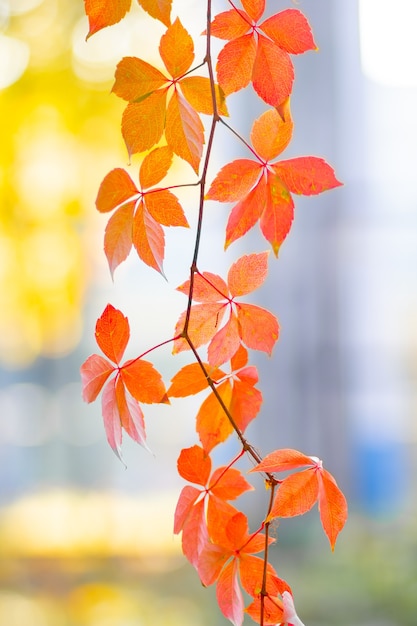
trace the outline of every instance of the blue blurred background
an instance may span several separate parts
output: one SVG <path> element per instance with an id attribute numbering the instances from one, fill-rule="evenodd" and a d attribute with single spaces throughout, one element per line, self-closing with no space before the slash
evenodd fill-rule
<path id="1" fill-rule="evenodd" d="M 101 179 L 113 167 L 126 167 L 135 179 L 139 158 L 129 164 L 119 127 L 124 104 L 110 93 L 115 66 L 122 56 L 136 55 L 158 65 L 157 45 L 164 28 L 150 19 L 135 3 L 125 21 L 84 41 L 88 29 L 81 0 L 0 0 L 0 296 L 0 626 L 58 626 L 203 625 L 226 623 L 217 610 L 213 588 L 205 591 L 181 555 L 180 541 L 172 533 L 172 517 L 181 482 L 173 470 L 180 447 L 194 444 L 193 417 L 201 398 L 146 409 L 148 441 L 154 456 L 126 440 L 124 446 L 125 470 L 105 441 L 99 403 L 88 406 L 81 401 L 79 366 L 95 349 L 93 325 L 108 301 L 125 312 L 132 326 L 130 357 L 169 337 L 186 300 L 173 289 L 187 277 L 193 247 L 193 231 L 167 233 L 166 282 L 131 255 L 111 279 L 101 247 L 106 218 L 97 214 L 93 204 Z M 322 458 L 349 499 L 350 518 L 333 555 L 319 526 L 317 511 L 280 524 L 272 557 L 279 572 L 292 585 L 300 617 L 310 626 L 415 626 L 417 611 L 416 381 L 417 375 L 417 115 L 417 55 L 414 40 L 417 6 L 413 0 L 304 0 L 295 4 L 310 20 L 320 52 L 295 57 L 296 79 L 292 101 L 295 135 L 283 158 L 313 154 L 329 160 L 345 187 L 314 198 L 297 198 L 295 223 L 277 261 L 271 257 L 269 278 L 255 300 L 278 315 L 282 331 L 272 359 L 255 354 L 264 400 L 262 414 L 248 429 L 249 438 L 265 453 L 280 447 L 293 447 Z M 199 269 L 223 273 L 241 253 L 268 248 L 256 229 L 223 254 L 222 243 L 228 209 L 212 204 L 207 212 Z M 255 98 L 236 94 L 229 101 L 232 124 L 247 136 L 255 116 L 265 109 Z M 204 12 L 195 0 L 174 0 L 174 11 L 196 37 L 204 28 Z M 240 152 L 240 146 L 220 130 L 212 173 Z M 168 348 L 154 353 L 155 365 L 163 372 L 166 383 L 188 356 L 172 357 Z M 262 519 L 263 496 L 249 494 L 243 503 L 254 525 Z M 180 195 L 191 226 L 195 225 L 197 196 L 193 190 Z M 172 175 L 187 180 L 190 170 L 178 162 Z M 226 462 L 234 448 L 233 442 L 217 455 Z M 284 2 L 272 7 L 274 12 L 290 6 Z"/>

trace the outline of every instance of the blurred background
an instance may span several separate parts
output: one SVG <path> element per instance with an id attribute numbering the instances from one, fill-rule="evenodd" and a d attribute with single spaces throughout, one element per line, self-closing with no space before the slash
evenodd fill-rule
<path id="1" fill-rule="evenodd" d="M 187 277 L 193 246 L 193 231 L 167 233 L 166 281 L 131 255 L 111 279 L 101 247 L 107 216 L 97 215 L 94 204 L 99 184 L 109 169 L 125 166 L 136 179 L 139 159 L 129 164 L 119 127 L 124 103 L 110 94 L 115 66 L 122 56 L 136 55 L 158 65 L 158 40 L 164 29 L 135 4 L 125 20 L 85 41 L 88 28 L 82 0 L 0 0 L 0 462 L 0 626 L 158 626 L 223 624 L 211 589 L 202 589 L 194 571 L 184 562 L 178 538 L 172 535 L 172 518 L 181 483 L 173 470 L 180 448 L 194 443 L 193 417 L 202 397 L 145 409 L 150 454 L 126 439 L 123 446 L 126 470 L 106 443 L 99 402 L 86 406 L 81 399 L 79 366 L 95 350 L 94 325 L 108 301 L 131 320 L 130 357 L 169 337 L 186 300 L 173 289 Z M 337 0 L 302 0 L 295 5 L 309 18 L 320 51 L 295 58 L 296 80 L 292 101 L 295 135 L 283 158 L 312 154 L 328 159 L 345 187 L 314 198 L 297 198 L 294 227 L 277 260 L 271 258 L 268 282 L 254 297 L 278 316 L 282 331 L 272 359 L 254 354 L 265 402 L 259 419 L 248 430 L 248 436 L 264 454 L 279 447 L 293 447 L 322 458 L 348 497 L 351 515 L 333 554 L 319 526 L 317 511 L 280 524 L 272 557 L 280 575 L 292 585 L 300 616 L 308 626 L 415 626 L 417 610 L 417 491 L 416 487 L 417 269 L 417 51 L 413 44 L 417 7 L 413 0 Z M 222 243 L 228 208 L 209 204 L 199 269 L 223 273 L 241 253 L 268 248 L 257 230 L 223 253 Z M 247 136 L 254 118 L 265 107 L 249 94 L 228 99 L 233 125 Z M 204 12 L 195 0 L 174 0 L 174 11 L 197 38 L 204 28 Z M 169 347 L 152 355 L 166 382 L 189 356 L 171 357 Z M 242 151 L 229 136 L 219 132 L 213 171 Z M 262 517 L 263 495 L 248 494 L 243 503 L 255 527 Z M 196 193 L 180 193 L 191 227 L 196 222 Z M 189 181 L 191 169 L 177 161 L 172 175 Z M 232 442 L 216 453 L 219 462 L 230 460 L 236 445 Z M 225 2 L 217 1 L 214 10 L 224 10 Z M 291 5 L 280 1 L 273 12 Z"/>

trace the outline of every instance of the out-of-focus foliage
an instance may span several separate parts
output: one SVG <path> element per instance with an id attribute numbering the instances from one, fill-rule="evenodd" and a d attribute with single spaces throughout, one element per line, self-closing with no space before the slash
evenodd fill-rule
<path id="1" fill-rule="evenodd" d="M 84 40 L 89 27 L 83 13 L 83 3 L 64 0 L 7 0 L 0 5 L 0 57 L 0 105 L 1 131 L 0 154 L 0 363 L 7 367 L 27 367 L 38 355 L 58 357 L 66 354 L 76 346 L 81 334 L 83 298 L 94 263 L 86 243 L 94 236 L 94 213 L 91 209 L 102 172 L 115 158 L 115 146 L 122 147 L 118 132 L 119 109 L 115 98 L 102 96 L 111 89 L 114 65 L 104 38 L 94 46 Z"/>

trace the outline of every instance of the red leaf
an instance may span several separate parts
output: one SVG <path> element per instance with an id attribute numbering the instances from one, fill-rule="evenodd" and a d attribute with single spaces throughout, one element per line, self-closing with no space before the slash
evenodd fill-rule
<path id="1" fill-rule="evenodd" d="M 255 290 L 262 285 L 266 278 L 268 270 L 268 252 L 262 252 L 264 253 L 245 255 L 239 258 L 229 269 L 227 282 L 232 297 L 245 295 Z"/>
<path id="2" fill-rule="evenodd" d="M 200 556 L 204 548 L 208 542 L 208 535 L 205 517 L 204 500 L 199 500 L 192 508 L 184 523 L 182 531 L 182 545 L 183 553 L 192 565 L 198 570 Z"/>
<path id="3" fill-rule="evenodd" d="M 134 196 L 137 196 L 139 192 L 132 180 L 126 171 L 120 168 L 116 168 L 107 174 L 100 185 L 96 201 L 96 206 L 99 212 L 109 212 L 121 204 L 129 200 Z"/>
<path id="4" fill-rule="evenodd" d="M 267 103 L 275 107 L 280 105 L 291 94 L 294 77 L 294 71 L 292 63 L 288 53 L 283 50 L 270 40 L 259 33 L 255 60 L 253 66 L 253 73 L 252 78 L 253 86 L 258 95 Z"/>
<path id="5" fill-rule="evenodd" d="M 291 192 L 306 195 L 315 195 L 343 184 L 335 178 L 334 170 L 322 159 L 317 157 L 299 157 L 291 159 L 271 165 L 277 175 Z"/>
<path id="6" fill-rule="evenodd" d="M 299 469 L 306 466 L 316 466 L 316 461 L 312 458 L 298 451 L 293 449 L 279 449 L 265 456 L 263 460 L 249 472 L 270 472 L 268 473 L 287 471 L 293 469 Z"/>
<path id="7" fill-rule="evenodd" d="M 132 245 L 132 238 L 133 218 L 135 203 L 133 202 L 120 207 L 110 218 L 105 230 L 104 243 L 104 249 L 112 277 L 117 266 L 127 258 L 130 252 Z"/>
<path id="8" fill-rule="evenodd" d="M 174 534 L 179 534 L 182 530 L 187 519 L 191 512 L 196 501 L 202 492 L 197 488 L 187 485 L 182 489 L 176 508 L 174 516 Z"/>
<path id="9" fill-rule="evenodd" d="M 272 16 L 260 24 L 259 28 L 279 46 L 289 53 L 297 54 L 317 49 L 308 21 L 302 13 L 295 9 L 287 9 Z"/>
<path id="10" fill-rule="evenodd" d="M 121 378 L 117 377 L 116 385 L 115 389 L 117 406 L 122 426 L 130 437 L 135 441 L 147 449 L 149 449 L 146 443 L 146 438 L 144 418 L 143 414 L 138 402 L 134 399 L 124 385 Z"/>
<path id="11" fill-rule="evenodd" d="M 120 21 L 130 9 L 131 4 L 131 0 L 119 0 L 115 4 L 114 0 L 84 0 L 85 10 L 89 23 L 89 31 L 87 37 L 88 38 L 103 28 L 114 24 Z"/>
<path id="12" fill-rule="evenodd" d="M 264 236 L 270 243 L 273 249 L 275 256 L 278 256 L 279 248 L 290 230 L 294 214 L 294 204 L 291 196 L 288 191 L 279 178 L 269 171 L 267 176 L 266 197 L 265 208 L 260 220 L 260 224 L 261 230 Z"/>
<path id="13" fill-rule="evenodd" d="M 208 358 L 209 362 L 212 367 L 221 365 L 227 361 L 229 361 L 237 351 L 240 345 L 240 339 L 238 322 L 235 315 L 231 314 L 229 319 L 226 323 L 214 336 L 210 343 L 208 350 Z"/>
<path id="14" fill-rule="evenodd" d="M 208 272 L 197 273 L 194 275 L 193 290 L 192 297 L 193 301 L 208 303 L 209 302 L 217 302 L 222 299 L 227 300 L 228 287 L 224 280 L 218 275 Z M 178 291 L 188 296 L 191 284 L 189 279 L 177 288 Z"/>
<path id="15" fill-rule="evenodd" d="M 123 364 L 120 370 L 120 375 L 129 392 L 136 400 L 146 403 L 169 403 L 163 382 L 159 373 L 154 367 L 152 363 L 142 359 L 132 359 Z"/>
<path id="16" fill-rule="evenodd" d="M 304 514 L 312 508 L 317 500 L 319 493 L 319 486 L 315 467 L 292 474 L 285 478 L 280 485 L 271 510 L 268 516 L 267 521 L 271 520 L 277 517 L 291 517 Z"/>
<path id="17" fill-rule="evenodd" d="M 244 607 L 242 593 L 240 589 L 238 577 L 238 564 L 235 559 L 224 567 L 219 577 L 216 592 L 217 599 L 219 607 L 225 617 L 231 621 L 236 626 L 242 626 L 244 615 Z"/>
<path id="18" fill-rule="evenodd" d="M 259 178 L 262 166 L 258 163 L 252 160 L 246 159 L 239 159 L 225 165 L 218 173 L 213 181 L 207 194 L 205 199 L 212 200 L 216 200 L 222 202 L 231 202 L 239 200 L 247 195 Z"/>
<path id="19" fill-rule="evenodd" d="M 239 380 L 241 373 L 239 373 L 238 378 L 234 380 L 233 387 L 233 394 L 229 409 L 238 427 L 243 433 L 249 424 L 258 414 L 262 404 L 262 395 L 260 391 L 253 386 L 257 381 L 257 375 L 256 380 L 249 383 L 244 380 Z M 251 366 L 250 370 L 257 370 Z"/>
<path id="20" fill-rule="evenodd" d="M 188 329 L 188 334 L 195 348 L 205 345 L 214 335 L 223 318 L 225 305 L 220 303 L 205 303 L 192 306 L 191 311 L 190 321 Z M 181 351 L 190 349 L 189 345 L 184 339 L 180 338 L 174 342 L 173 354 L 177 353 Z M 175 328 L 175 335 L 180 334 L 184 328 L 185 316 L 185 312 L 181 314 Z"/>
<path id="21" fill-rule="evenodd" d="M 345 525 L 347 519 L 348 511 L 347 503 L 345 497 L 337 485 L 332 475 L 323 469 L 317 471 L 319 487 L 319 509 L 322 526 L 329 540 L 332 550 L 334 550 L 335 544 L 339 533 Z"/>
<path id="22" fill-rule="evenodd" d="M 122 460 L 121 452 L 122 434 L 122 429 L 120 417 L 117 405 L 115 386 L 116 379 L 114 378 L 107 382 L 103 390 L 102 399 L 102 413 L 104 421 L 104 425 L 108 443 L 120 460 Z"/>
<path id="23" fill-rule="evenodd" d="M 251 21 L 249 16 L 244 11 L 232 9 L 231 10 L 220 13 L 216 15 L 211 25 L 211 35 L 218 38 L 228 40 L 235 39 L 247 33 L 251 27 Z"/>
<path id="24" fill-rule="evenodd" d="M 226 96 L 231 94 L 244 88 L 248 85 L 251 79 L 255 60 L 257 47 L 252 33 L 230 40 L 219 53 L 216 68 L 218 81 Z"/>
<path id="25" fill-rule="evenodd" d="M 128 342 L 130 335 L 128 319 L 124 316 L 120 310 L 116 309 L 110 304 L 108 304 L 96 324 L 95 336 L 98 345 L 106 356 L 115 363 L 119 363 L 122 357 Z"/>
<path id="26" fill-rule="evenodd" d="M 99 355 L 93 354 L 87 358 L 81 367 L 82 391 L 83 400 L 89 403 L 94 401 L 97 397 L 107 379 L 115 369 L 111 363 Z"/>
<path id="27" fill-rule="evenodd" d="M 263 175 L 256 185 L 248 194 L 248 195 L 235 205 L 230 213 L 226 228 L 226 233 L 225 248 L 228 248 L 230 244 L 241 237 L 253 227 L 265 209 L 266 201 L 266 191 L 267 189 L 265 177 Z"/>
<path id="28" fill-rule="evenodd" d="M 264 351 L 270 355 L 279 335 L 279 326 L 276 317 L 266 309 L 250 304 L 239 303 L 238 308 L 238 319 L 240 327 L 240 332 L 242 340 L 248 348 Z"/>

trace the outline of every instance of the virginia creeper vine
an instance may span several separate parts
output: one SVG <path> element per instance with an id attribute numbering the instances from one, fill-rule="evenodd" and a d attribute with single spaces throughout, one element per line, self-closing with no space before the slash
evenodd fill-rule
<path id="1" fill-rule="evenodd" d="M 267 276 L 268 252 L 245 254 L 232 264 L 226 278 L 198 268 L 206 202 L 212 201 L 234 203 L 226 227 L 225 249 L 257 224 L 276 255 L 291 227 L 294 207 L 292 194 L 314 195 L 340 185 L 331 167 L 319 157 L 304 157 L 275 161 L 291 141 L 293 129 L 290 104 L 294 73 L 290 55 L 316 49 L 309 23 L 300 11 L 291 7 L 263 20 L 267 0 L 258 0 L 224 1 L 224 10 L 213 17 L 211 0 L 206 1 L 205 59 L 194 64 L 194 42 L 178 17 L 172 19 L 172 0 L 137 0 L 144 11 L 167 27 L 159 42 L 162 70 L 142 59 L 126 56 L 117 65 L 113 92 L 128 103 L 122 117 L 122 132 L 129 155 L 144 154 L 139 170 L 139 188 L 125 169 L 116 168 L 106 175 L 97 194 L 96 207 L 102 213 L 113 211 L 105 230 L 104 247 L 111 273 L 127 258 L 133 245 L 141 261 L 162 274 L 165 248 L 164 227 L 189 225 L 183 209 L 173 190 L 188 186 L 199 186 L 198 217 L 189 276 L 177 289 L 187 297 L 187 307 L 176 324 L 174 334 L 133 359 L 121 362 L 130 336 L 129 322 L 123 313 L 109 304 L 97 321 L 95 337 L 104 355 L 92 354 L 81 367 L 84 400 L 92 403 L 102 391 L 102 407 L 106 436 L 116 455 L 121 456 L 122 430 L 146 447 L 145 421 L 140 403 L 169 403 L 171 399 L 209 391 L 196 416 L 196 430 L 201 444 L 179 451 L 178 472 L 188 483 L 181 492 L 174 517 L 174 533 L 182 533 L 182 550 L 206 586 L 216 583 L 217 599 L 222 613 L 236 626 L 241 626 L 246 611 L 258 624 L 303 625 L 295 611 L 291 587 L 278 576 L 269 560 L 270 524 L 273 519 L 304 514 L 318 502 L 321 521 L 332 548 L 347 518 L 347 503 L 333 476 L 323 468 L 321 460 L 291 449 L 277 449 L 263 458 L 244 434 L 249 423 L 258 416 L 262 403 L 256 368 L 248 364 L 248 350 L 258 349 L 270 355 L 279 336 L 279 323 L 271 312 L 240 300 L 263 284 Z M 252 472 L 261 472 L 269 489 L 269 504 L 257 531 L 250 533 L 247 516 L 230 503 L 252 487 L 235 464 L 245 454 L 252 459 Z M 254 121 L 249 141 L 224 119 L 228 115 L 226 100 L 232 94 L 250 86 L 269 108 Z M 132 0 L 84 0 L 90 35 L 121 20 L 129 9 Z M 207 179 L 219 122 L 241 143 L 244 156 L 224 165 L 208 186 Z M 155 366 L 143 357 L 171 343 L 174 354 L 188 349 L 195 359 L 175 373 L 168 390 Z M 234 433 L 242 450 L 225 466 L 212 470 L 211 451 Z M 176 157 L 190 165 L 198 181 L 159 187 Z M 212 36 L 226 41 L 213 66 Z M 211 116 L 205 150 L 202 114 Z M 242 588 L 251 599 L 245 609 Z M 203 67 L 208 76 L 195 75 Z M 287 471 L 285 478 L 275 476 Z"/>

